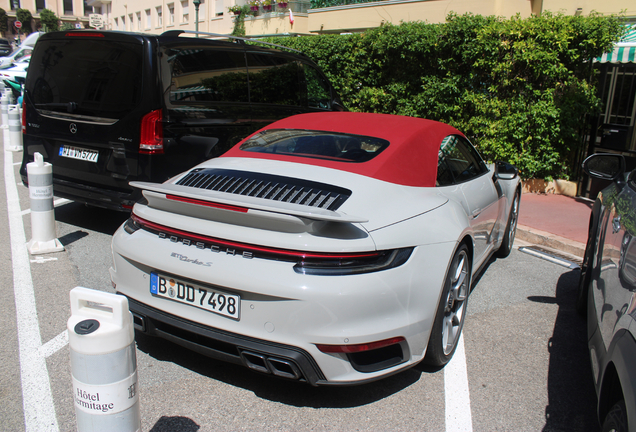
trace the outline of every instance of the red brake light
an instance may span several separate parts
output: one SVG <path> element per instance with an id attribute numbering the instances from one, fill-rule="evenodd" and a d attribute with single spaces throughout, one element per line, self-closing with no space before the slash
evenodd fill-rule
<path id="1" fill-rule="evenodd" d="M 162 111 L 159 109 L 146 114 L 142 119 L 141 124 L 141 133 L 139 151 L 143 154 L 163 154 L 163 143 Z"/>
<path id="2" fill-rule="evenodd" d="M 79 32 L 75 33 L 66 33 L 65 36 L 70 37 L 104 37 L 104 34 L 100 33 L 82 32 Z"/>
<path id="3" fill-rule="evenodd" d="M 245 213 L 248 213 L 248 208 L 230 205 L 212 202 L 201 200 L 183 197 L 174 195 L 167 194 L 166 199 L 182 202 L 199 205 L 215 208 L 234 211 Z"/>
<path id="4" fill-rule="evenodd" d="M 321 352 L 328 353 L 354 353 L 373 350 L 400 343 L 406 339 L 403 337 L 395 337 L 390 339 L 362 344 L 342 345 L 328 345 L 316 344 L 316 346 Z"/>

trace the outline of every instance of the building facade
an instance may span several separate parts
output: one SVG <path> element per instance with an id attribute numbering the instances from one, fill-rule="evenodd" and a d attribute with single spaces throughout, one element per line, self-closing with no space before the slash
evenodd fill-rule
<path id="1" fill-rule="evenodd" d="M 8 20 L 8 30 L 1 36 L 13 40 L 16 38 L 24 38 L 22 29 L 16 26 L 16 9 L 26 9 L 30 11 L 33 17 L 31 27 L 34 32 L 40 29 L 40 11 L 46 8 L 52 11 L 56 16 L 60 18 L 61 23 L 70 25 L 79 28 L 85 28 L 88 24 L 88 15 L 93 12 L 93 8 L 87 4 L 87 0 L 0 0 L 0 8 L 4 10 L 7 14 Z"/>
<path id="2" fill-rule="evenodd" d="M 0 0 L 0 7 L 6 11 L 9 18 L 9 35 L 19 33 L 14 26 L 16 8 L 30 9 L 34 19 L 33 31 L 39 27 L 39 11 L 45 8 L 52 10 L 63 22 L 79 27 L 89 27 L 89 13 L 97 13 L 103 17 L 104 29 L 150 33 L 160 33 L 170 30 L 198 30 L 204 32 L 223 34 L 230 34 L 234 26 L 235 16 L 228 8 L 257 3 L 255 16 L 248 16 L 245 21 L 246 35 L 251 36 L 280 35 L 298 35 L 359 32 L 388 23 L 398 24 L 403 21 L 423 21 L 431 23 L 444 22 L 450 12 L 461 14 L 468 13 L 509 17 L 517 15 L 523 18 L 549 11 L 560 12 L 570 15 L 586 15 L 593 11 L 605 14 L 622 14 L 627 18 L 636 21 L 636 3 L 632 0 L 400 0 L 371 1 L 357 0 L 332 0 L 326 3 L 331 6 L 311 9 L 309 0 L 81 0 Z"/>

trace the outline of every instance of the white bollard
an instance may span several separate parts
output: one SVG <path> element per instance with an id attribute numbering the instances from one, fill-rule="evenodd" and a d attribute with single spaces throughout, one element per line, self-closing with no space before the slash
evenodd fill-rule
<path id="1" fill-rule="evenodd" d="M 0 99 L 0 108 L 2 123 L 1 127 L 4 128 L 8 128 L 8 111 L 9 99 L 4 91 L 3 91 L 1 96 Z"/>
<path id="2" fill-rule="evenodd" d="M 31 254 L 41 254 L 62 251 L 65 247 L 57 240 L 53 202 L 52 165 L 44 162 L 41 154 L 36 152 L 34 155 L 35 161 L 27 164 L 27 171 L 31 210 L 31 224 L 32 238 L 27 244 L 27 248 Z"/>
<path id="3" fill-rule="evenodd" d="M 8 146 L 5 143 L 5 148 L 6 150 L 15 152 L 22 151 L 23 147 L 22 142 L 22 129 L 19 105 L 10 105 L 8 111 L 9 140 Z"/>
<path id="4" fill-rule="evenodd" d="M 5 88 L 4 91 L 7 97 L 9 105 L 14 104 L 15 102 L 13 92 L 11 88 Z"/>
<path id="5" fill-rule="evenodd" d="M 67 323 L 70 351 L 74 401 L 78 432 L 132 432 L 141 430 L 141 423 L 138 392 L 136 354 L 133 320 L 126 297 L 76 286 L 70 293 L 71 307 L 71 316 Z"/>

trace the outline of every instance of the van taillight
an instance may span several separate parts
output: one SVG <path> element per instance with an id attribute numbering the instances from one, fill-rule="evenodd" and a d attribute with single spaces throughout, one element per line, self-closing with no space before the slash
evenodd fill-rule
<path id="1" fill-rule="evenodd" d="M 147 114 L 142 118 L 141 125 L 141 135 L 139 152 L 143 154 L 159 154 L 163 153 L 163 139 L 162 116 L 162 110 L 158 109 Z"/>

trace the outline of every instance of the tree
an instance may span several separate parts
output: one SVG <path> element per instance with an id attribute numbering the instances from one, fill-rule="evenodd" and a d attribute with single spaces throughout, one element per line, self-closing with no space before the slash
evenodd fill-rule
<path id="1" fill-rule="evenodd" d="M 0 8 L 0 32 L 5 33 L 8 31 L 7 15 L 5 10 Z"/>
<path id="2" fill-rule="evenodd" d="M 55 13 L 48 9 L 43 9 L 40 13 L 40 20 L 43 26 L 45 32 L 51 32 L 59 30 L 59 20 Z"/>
<path id="3" fill-rule="evenodd" d="M 33 31 L 31 26 L 32 22 L 32 15 L 30 11 L 26 9 L 16 9 L 16 16 L 17 20 L 21 22 L 22 26 L 20 32 L 26 35 L 30 34 Z"/>

